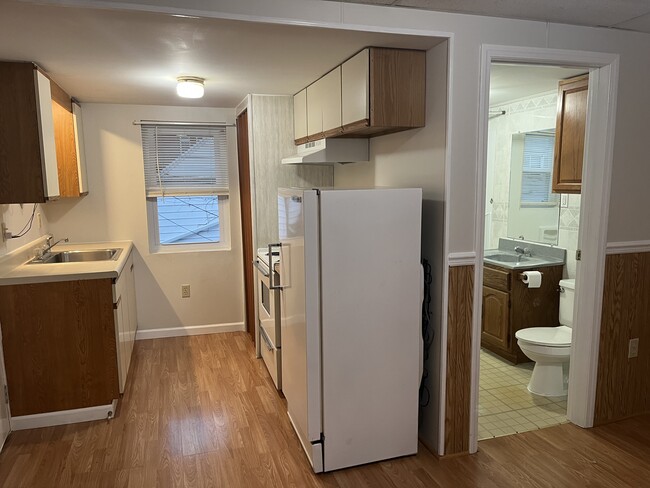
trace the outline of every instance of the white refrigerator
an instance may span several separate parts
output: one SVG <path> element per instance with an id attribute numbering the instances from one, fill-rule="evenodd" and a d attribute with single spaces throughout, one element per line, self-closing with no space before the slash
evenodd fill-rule
<path id="1" fill-rule="evenodd" d="M 289 417 L 315 472 L 323 472 L 416 453 L 418 445 L 418 406 L 421 298 L 420 293 L 421 189 L 368 189 L 360 190 L 314 189 L 280 189 L 278 199 L 280 250 L 280 277 L 283 392 L 287 400 Z"/>

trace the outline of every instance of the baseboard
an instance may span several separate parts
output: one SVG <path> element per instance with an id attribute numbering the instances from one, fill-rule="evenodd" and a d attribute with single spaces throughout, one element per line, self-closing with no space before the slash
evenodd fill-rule
<path id="1" fill-rule="evenodd" d="M 91 421 L 108 419 L 114 416 L 117 406 L 117 398 L 110 404 L 77 409 L 20 416 L 11 418 L 10 423 L 12 431 L 31 429 Z"/>
<path id="2" fill-rule="evenodd" d="M 607 255 L 620 254 L 641 253 L 650 252 L 650 241 L 627 241 L 625 242 L 611 242 L 607 243 L 606 253 Z"/>
<path id="3" fill-rule="evenodd" d="M 206 325 L 188 326 L 180 327 L 138 330 L 136 334 L 136 340 L 141 340 L 159 338 L 177 337 L 199 335 L 221 333 L 228 332 L 245 331 L 245 325 L 242 321 L 237 323 L 211 324 Z"/>

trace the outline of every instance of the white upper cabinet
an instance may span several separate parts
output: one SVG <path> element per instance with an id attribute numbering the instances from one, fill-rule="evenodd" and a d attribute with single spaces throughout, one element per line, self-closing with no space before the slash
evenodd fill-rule
<path id="1" fill-rule="evenodd" d="M 308 136 L 312 136 L 328 132 L 329 131 L 340 129 L 341 125 L 341 68 L 339 66 L 315 82 L 311 85 L 307 87 L 307 122 Z"/>
<path id="2" fill-rule="evenodd" d="M 368 120 L 370 116 L 369 100 L 370 70 L 369 49 L 364 49 L 341 65 L 342 106 L 341 117 L 341 122 L 343 126 L 364 120 Z"/>
<path id="3" fill-rule="evenodd" d="M 36 89 L 38 113 L 38 121 L 41 134 L 40 141 L 42 158 L 43 184 L 46 199 L 54 199 L 58 198 L 60 194 L 55 135 L 55 129 L 52 104 L 51 81 L 39 71 L 34 69 Z"/>
<path id="4" fill-rule="evenodd" d="M 307 89 L 303 89 L 293 97 L 294 105 L 293 104 L 294 116 L 294 131 L 295 139 L 297 140 L 305 138 L 308 134 L 307 127 Z"/>

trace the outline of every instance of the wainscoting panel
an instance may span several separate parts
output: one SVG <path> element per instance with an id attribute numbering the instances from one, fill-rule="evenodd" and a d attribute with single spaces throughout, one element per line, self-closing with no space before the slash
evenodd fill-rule
<path id="1" fill-rule="evenodd" d="M 456 266 L 449 269 L 449 295 L 447 337 L 447 369 L 445 415 L 445 455 L 469 452 L 470 405 L 471 387 L 471 344 L 474 277 L 474 266 Z"/>
<path id="2" fill-rule="evenodd" d="M 594 423 L 598 425 L 650 411 L 650 252 L 641 253 L 609 254 L 606 258 L 606 262 L 596 398 Z M 639 352 L 637 358 L 628 358 L 629 339 L 639 338 Z"/>

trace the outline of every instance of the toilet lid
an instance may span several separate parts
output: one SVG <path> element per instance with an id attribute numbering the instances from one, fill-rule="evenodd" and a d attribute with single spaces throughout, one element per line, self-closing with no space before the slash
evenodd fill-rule
<path id="1" fill-rule="evenodd" d="M 515 337 L 530 343 L 538 345 L 559 346 L 571 346 L 571 328 L 564 326 L 560 326 L 558 327 L 536 327 L 521 329 L 515 333 Z"/>

